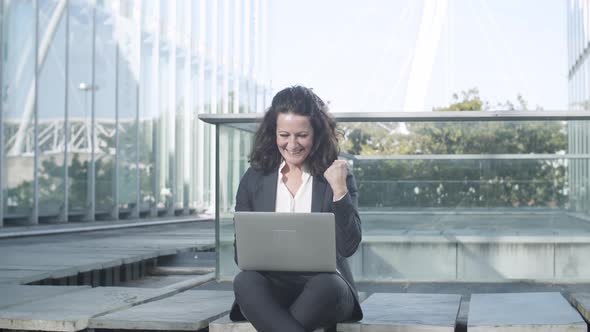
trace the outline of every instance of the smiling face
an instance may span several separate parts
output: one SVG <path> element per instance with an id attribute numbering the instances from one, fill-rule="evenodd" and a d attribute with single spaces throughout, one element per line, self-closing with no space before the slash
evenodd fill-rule
<path id="1" fill-rule="evenodd" d="M 306 159 L 310 153 L 313 146 L 314 132 L 309 118 L 305 116 L 288 113 L 279 113 L 277 117 L 276 142 L 278 148 L 284 160 L 289 166 L 302 167 Z"/>

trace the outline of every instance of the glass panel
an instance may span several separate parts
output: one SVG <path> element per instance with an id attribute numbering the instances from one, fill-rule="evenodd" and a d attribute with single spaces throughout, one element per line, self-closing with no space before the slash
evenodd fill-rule
<path id="1" fill-rule="evenodd" d="M 116 102 L 116 46 L 114 26 L 116 17 L 114 15 L 115 0 L 106 0 L 98 3 L 96 17 L 95 76 L 95 105 L 97 146 L 95 151 L 96 173 L 96 211 L 100 213 L 111 212 L 114 206 L 115 164 L 116 144 L 115 140 Z"/>
<path id="2" fill-rule="evenodd" d="M 138 128 L 137 113 L 137 99 L 139 67 L 139 37 L 137 33 L 137 19 L 132 15 L 133 8 L 137 5 L 136 1 L 129 0 L 121 2 L 121 12 L 120 21 L 121 27 L 119 44 L 118 101 L 119 123 L 119 172 L 118 187 L 120 212 L 125 217 L 130 217 L 137 204 L 137 188 L 138 184 L 137 165 L 137 132 Z"/>
<path id="3" fill-rule="evenodd" d="M 558 232 L 574 232 L 587 222 L 589 215 L 587 199 L 590 182 L 587 166 L 590 159 L 590 152 L 587 145 L 590 121 L 449 121 L 427 122 L 363 122 L 339 123 L 339 130 L 343 133 L 340 158 L 348 159 L 356 179 L 363 232 L 363 241 L 372 245 L 387 236 L 398 236 L 404 234 L 436 234 L 448 238 L 463 234 L 487 236 L 515 235 L 530 232 L 537 234 L 554 234 Z M 250 149 L 255 124 L 236 124 L 231 126 L 220 124 L 220 151 L 218 200 L 220 229 L 218 246 L 220 253 L 218 276 L 220 280 L 231 279 L 237 270 L 233 260 L 233 229 L 232 221 L 237 185 L 247 166 L 247 155 Z M 365 254 L 380 256 L 380 247 L 370 247 L 350 260 L 353 272 L 358 278 L 367 280 L 396 278 L 395 273 L 385 274 L 381 269 L 392 269 L 389 261 L 380 263 L 380 268 L 362 260 Z"/>
<path id="4" fill-rule="evenodd" d="M 5 62 L 4 57 L 0 57 L 0 227 L 4 227 L 4 217 L 5 195 L 6 169 L 4 166 L 5 155 L 4 126 L 4 99 L 3 97 L 5 86 L 2 82 L 4 77 L 2 68 Z M 5 28 L 4 24 L 5 20 L 3 19 L 5 10 L 7 12 L 7 5 L 5 1 L 0 1 L 0 50 L 6 46 L 4 40 L 8 37 L 4 35 Z"/>
<path id="5" fill-rule="evenodd" d="M 174 161 L 175 167 L 175 208 L 183 208 L 184 204 L 185 190 L 185 177 L 184 172 L 185 158 L 187 157 L 184 153 L 186 144 L 190 143 L 184 139 L 185 123 L 187 127 L 190 123 L 185 117 L 185 98 L 189 97 L 185 95 L 185 75 L 184 71 L 185 57 L 185 51 L 179 48 L 177 49 L 176 64 L 176 84 L 175 117 L 175 139 L 174 143 L 175 147 L 175 155 L 176 157 Z"/>
<path id="6" fill-rule="evenodd" d="M 154 138 L 154 119 L 151 115 L 149 106 L 147 106 L 142 109 L 139 131 L 140 130 L 139 146 L 140 176 L 140 211 L 147 212 L 155 207 L 155 195 L 153 190 L 154 176 L 154 156 L 153 152 Z M 150 81 L 142 80 L 143 84 L 150 84 Z M 149 95 L 144 99 L 150 99 Z"/>
<path id="7" fill-rule="evenodd" d="M 215 128 L 211 125 L 205 125 L 203 129 L 204 135 L 203 142 L 204 140 L 203 155 L 203 169 L 204 167 L 202 185 L 203 199 L 202 203 L 205 210 L 210 211 L 214 202 L 213 192 L 215 183 L 215 154 L 214 146 L 213 145 L 215 141 Z"/>
<path id="8" fill-rule="evenodd" d="M 198 115 L 200 110 L 200 102 L 198 93 L 200 84 L 199 79 L 199 75 L 198 60 L 197 56 L 193 56 L 191 62 L 191 89 L 192 99 L 191 120 L 192 124 L 191 133 L 191 148 L 190 152 L 191 162 L 191 180 L 189 188 L 190 190 L 190 209 L 196 209 L 197 213 L 202 207 L 199 200 L 199 193 L 203 191 L 199 189 L 203 182 L 199 180 L 199 175 L 202 171 L 200 154 L 203 152 L 200 148 L 202 140 L 198 134 L 202 134 L 203 122 L 198 119 Z M 195 20 L 193 20 L 193 36 L 196 32 L 195 27 Z M 197 6 L 193 6 L 193 14 L 198 7 Z"/>
<path id="9" fill-rule="evenodd" d="M 192 20 L 192 27 L 193 35 L 192 40 L 193 44 L 194 56 L 192 62 L 192 71 L 194 86 L 194 112 L 195 116 L 194 123 L 194 140 L 195 145 L 194 152 L 193 180 L 195 208 L 201 212 L 207 210 L 210 206 L 210 201 L 206 196 L 207 185 L 205 182 L 208 176 L 209 164 L 206 158 L 206 152 L 210 147 L 210 142 L 204 128 L 212 126 L 198 120 L 196 115 L 199 114 L 209 112 L 207 94 L 207 85 L 205 79 L 206 63 L 205 58 L 206 22 L 207 14 L 206 7 L 206 1 L 200 1 L 192 7 L 192 14 L 195 19 Z"/>
<path id="10" fill-rule="evenodd" d="M 217 272 L 217 276 L 218 280 L 231 280 L 239 270 L 234 261 L 234 249 L 233 244 L 234 238 L 233 215 L 235 204 L 235 196 L 239 183 L 241 177 L 249 166 L 248 161 L 248 156 L 250 152 L 252 143 L 254 126 L 244 126 L 246 130 L 229 126 L 219 125 L 219 180 L 220 187 L 217 197 L 219 200 L 219 229 L 218 240 L 219 260 Z"/>
<path id="11" fill-rule="evenodd" d="M 239 95 L 239 113 L 249 113 L 248 94 L 248 84 L 247 79 L 242 76 L 240 76 Z"/>
<path id="12" fill-rule="evenodd" d="M 38 28 L 39 44 L 39 55 L 40 61 L 39 65 L 38 102 L 37 106 L 39 117 L 39 166 L 38 170 L 39 178 L 39 216 L 54 219 L 58 217 L 65 207 L 64 198 L 65 171 L 64 167 L 65 99 L 65 58 L 66 25 L 65 4 L 56 0 L 38 1 L 39 11 L 39 24 Z M 45 50 L 43 45 L 49 45 Z"/>
<path id="13" fill-rule="evenodd" d="M 140 186 L 140 211 L 144 212 L 148 212 L 155 207 L 155 194 L 153 189 L 155 181 L 154 170 L 154 140 L 156 136 L 154 133 L 157 116 L 157 97 L 158 82 L 154 77 L 156 74 L 154 70 L 154 35 L 152 27 L 154 21 L 153 2 L 144 2 L 142 6 L 142 21 L 143 31 L 141 41 L 141 73 L 140 96 L 140 115 L 139 140 Z"/>
<path id="14" fill-rule="evenodd" d="M 34 2 L 30 0 L 3 2 L 4 8 L 3 27 L 4 41 L 2 61 L 3 76 L 2 81 L 3 122 L 4 127 L 5 157 L 4 165 L 5 169 L 5 202 L 4 213 L 6 218 L 25 218 L 31 215 L 33 204 L 34 158 L 34 134 L 33 130 L 35 87 L 34 83 L 35 61 L 35 11 Z"/>
<path id="15" fill-rule="evenodd" d="M 175 148 L 176 156 L 174 162 L 175 167 L 174 178 L 174 186 L 175 200 L 174 205 L 175 209 L 182 209 L 188 206 L 188 183 L 185 169 L 188 159 L 186 147 L 190 141 L 186 135 L 190 126 L 190 120 L 188 117 L 187 102 L 189 98 L 186 87 L 187 82 L 186 73 L 189 68 L 186 68 L 186 60 L 189 55 L 188 51 L 185 47 L 185 42 L 188 38 L 185 29 L 185 10 L 187 10 L 187 1 L 181 0 L 176 2 L 176 20 L 175 29 L 177 38 L 176 59 L 176 74 L 175 121 Z"/>
<path id="16" fill-rule="evenodd" d="M 68 98 L 70 142 L 68 166 L 69 186 L 69 209 L 71 215 L 79 217 L 83 216 L 89 207 L 89 174 L 91 158 L 91 131 L 92 121 L 91 112 L 92 94 L 95 88 L 92 81 L 92 45 L 93 6 L 86 0 L 71 0 L 69 4 L 69 46 Z"/>
<path id="17" fill-rule="evenodd" d="M 362 210 L 450 209 L 480 208 L 493 209 L 536 208 L 568 208 L 568 202 L 565 190 L 566 165 L 568 160 L 564 155 L 567 149 L 566 126 L 561 121 L 548 122 L 465 122 L 405 123 L 403 127 L 396 123 L 341 124 L 341 128 L 348 139 L 342 142 L 342 152 L 346 153 L 353 164 L 359 190 L 359 205 Z M 549 155 L 548 159 L 538 156 L 530 154 Z"/>
<path id="18" fill-rule="evenodd" d="M 174 110 L 171 106 L 175 97 L 170 88 L 172 73 L 176 60 L 171 58 L 170 48 L 172 45 L 166 40 L 161 40 L 159 47 L 159 54 L 160 58 L 159 69 L 159 95 L 158 138 L 158 154 L 157 159 L 158 165 L 158 183 L 159 199 L 157 203 L 158 210 L 166 210 L 172 205 L 172 198 L 171 167 L 174 156 L 174 138 L 171 134 L 174 124 Z M 161 1 L 160 5 L 162 24 L 167 21 L 168 6 L 168 2 Z M 165 38 L 165 34 L 160 36 Z"/>

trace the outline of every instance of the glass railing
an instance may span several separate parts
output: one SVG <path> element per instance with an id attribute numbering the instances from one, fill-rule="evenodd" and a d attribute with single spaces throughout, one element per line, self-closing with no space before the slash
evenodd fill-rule
<path id="1" fill-rule="evenodd" d="M 359 208 L 363 225 L 363 241 L 403 234 L 458 234 L 463 231 L 482 236 L 495 236 L 499 234 L 524 234 L 528 231 L 551 233 L 590 220 L 590 112 L 430 112 L 425 113 L 367 114 L 335 114 L 339 123 L 341 158 L 348 160 L 357 182 L 359 193 Z M 217 196 L 217 216 L 218 280 L 232 279 L 238 270 L 233 261 L 233 212 L 239 179 L 248 167 L 248 157 L 260 114 L 213 116 L 202 119 L 218 125 Z M 352 257 L 353 273 L 358 276 L 362 262 Z"/>

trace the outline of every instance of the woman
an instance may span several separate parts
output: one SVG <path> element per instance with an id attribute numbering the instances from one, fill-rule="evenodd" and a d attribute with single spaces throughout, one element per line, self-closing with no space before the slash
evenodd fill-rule
<path id="1" fill-rule="evenodd" d="M 254 148 L 250 156 L 250 167 L 242 178 L 236 196 L 236 211 L 315 212 L 332 212 L 336 217 L 337 273 L 260 272 L 256 271 L 242 271 L 234 279 L 235 301 L 229 316 L 234 321 L 248 319 L 258 331 L 311 331 L 320 327 L 327 327 L 344 320 L 360 320 L 362 315 L 355 286 L 346 257 L 353 255 L 361 240 L 361 224 L 357 209 L 357 191 L 354 177 L 349 172 L 345 161 L 338 160 L 338 141 L 336 135 L 336 122 L 329 116 L 325 103 L 309 89 L 298 85 L 280 91 L 274 98 L 255 136 Z"/>

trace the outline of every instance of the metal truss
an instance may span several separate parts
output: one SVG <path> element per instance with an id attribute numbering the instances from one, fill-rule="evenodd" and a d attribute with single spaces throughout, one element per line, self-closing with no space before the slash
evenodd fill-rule
<path id="1" fill-rule="evenodd" d="M 80 118 L 73 118 L 68 121 L 68 138 L 65 137 L 65 121 L 62 119 L 57 119 L 39 120 L 38 139 L 39 151 L 44 154 L 52 154 L 63 153 L 67 143 L 68 153 L 86 153 L 90 154 L 92 150 L 91 144 L 92 126 L 90 119 Z M 8 156 L 25 156 L 34 154 L 34 127 L 30 125 L 24 133 L 23 143 L 20 149 L 15 149 L 17 138 L 22 132 L 19 131 L 20 121 L 5 120 L 6 144 L 6 150 L 9 151 Z M 96 136 L 94 140 L 95 144 L 95 151 L 115 155 L 115 145 L 116 123 L 115 119 L 97 119 L 94 133 Z M 119 134 L 124 134 L 128 126 L 119 119 Z M 130 124 L 134 123 L 134 120 L 129 120 Z"/>

